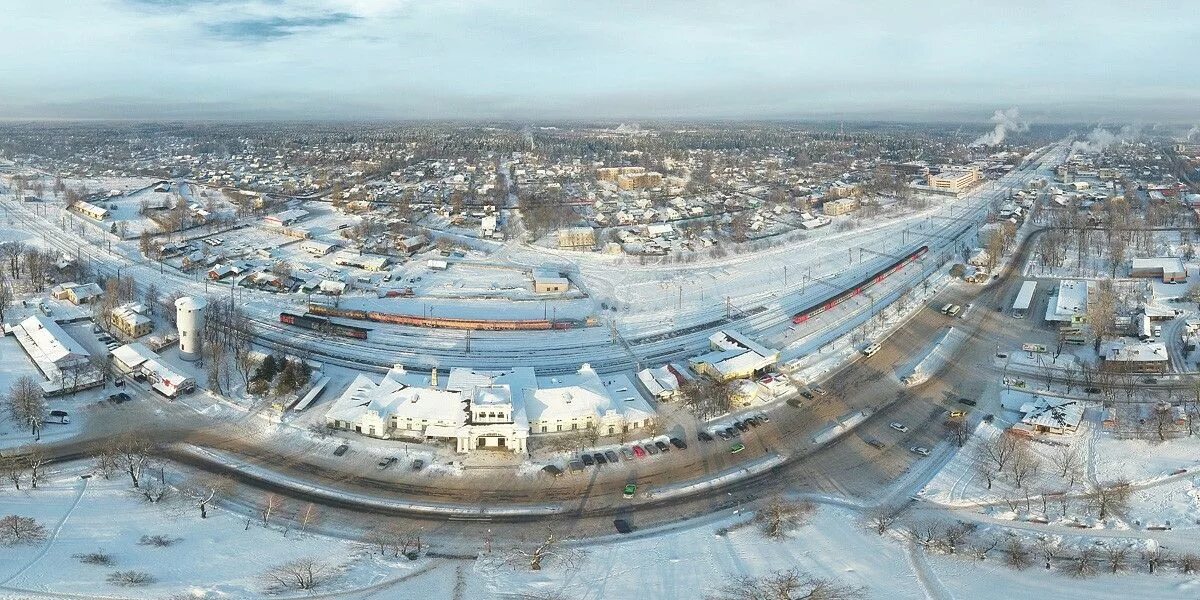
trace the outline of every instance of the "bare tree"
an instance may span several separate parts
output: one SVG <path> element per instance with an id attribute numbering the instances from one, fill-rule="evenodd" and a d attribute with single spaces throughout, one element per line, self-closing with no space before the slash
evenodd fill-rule
<path id="1" fill-rule="evenodd" d="M 858 600 L 866 597 L 865 590 L 829 579 L 816 577 L 796 569 L 775 571 L 759 577 L 743 576 L 736 577 L 717 591 L 707 596 L 708 600 Z"/>
<path id="2" fill-rule="evenodd" d="M 47 534 L 45 527 L 32 518 L 15 515 L 8 515 L 0 519 L 0 544 L 8 546 L 38 542 L 44 540 Z"/>
<path id="3" fill-rule="evenodd" d="M 956 444 L 959 448 L 963 447 L 970 436 L 970 430 L 965 419 L 959 418 L 949 420 L 945 423 L 948 438 Z"/>
<path id="4" fill-rule="evenodd" d="M 23 448 L 22 455 L 25 465 L 29 470 L 30 486 L 36 490 L 38 483 L 44 479 L 45 473 L 41 468 L 50 462 L 43 447 L 37 444 L 31 444 Z"/>
<path id="5" fill-rule="evenodd" d="M 1157 568 L 1164 563 L 1168 561 L 1169 555 L 1167 551 L 1161 547 L 1157 546 L 1141 551 L 1141 559 L 1146 563 L 1149 573 L 1154 574 Z"/>
<path id="6" fill-rule="evenodd" d="M 990 536 L 978 541 L 970 547 L 970 555 L 977 560 L 984 561 L 993 550 L 999 546 L 1000 542 L 999 538 L 994 536 Z"/>
<path id="7" fill-rule="evenodd" d="M 42 425 L 48 413 L 48 408 L 44 398 L 42 388 L 32 376 L 24 375 L 14 381 L 4 399 L 6 411 L 13 421 L 30 429 L 31 434 L 35 435 L 35 439 L 40 439 L 40 433 Z"/>
<path id="8" fill-rule="evenodd" d="M 1008 461 L 1021 443 L 1021 438 L 1007 431 L 1005 431 L 993 439 L 982 445 L 984 456 L 994 464 L 996 471 L 1002 471 L 1008 463 Z"/>
<path id="9" fill-rule="evenodd" d="M 1131 492 L 1131 487 L 1128 481 L 1122 479 L 1108 484 L 1102 484 L 1096 487 L 1088 497 L 1090 507 L 1096 511 L 1099 519 L 1103 520 L 1111 516 L 1122 516 L 1128 511 Z"/>
<path id="10" fill-rule="evenodd" d="M 779 540 L 786 538 L 789 531 L 805 524 L 816 510 L 816 505 L 807 501 L 790 501 L 780 497 L 775 497 L 765 506 L 755 514 L 755 521 L 759 523 L 763 532 L 768 538 Z"/>
<path id="11" fill-rule="evenodd" d="M 1194 574 L 1200 570 L 1200 555 L 1192 554 L 1188 553 L 1181 556 L 1176 560 L 1176 564 L 1181 573 L 1188 574 Z"/>
<path id="12" fill-rule="evenodd" d="M 997 474 L 997 470 L 994 465 L 990 456 L 990 452 L 985 443 L 977 446 L 974 458 L 973 467 L 976 474 L 984 478 L 988 490 L 992 489 L 993 482 Z"/>
<path id="13" fill-rule="evenodd" d="M 27 466 L 23 457 L 19 456 L 12 456 L 0 458 L 0 470 L 5 478 L 11 482 L 16 490 L 20 490 L 22 482 L 25 476 L 27 470 Z"/>
<path id="14" fill-rule="evenodd" d="M 1032 557 L 1029 549 L 1018 537 L 1012 537 L 1006 543 L 1004 549 L 1004 553 L 1006 564 L 1016 569 L 1024 569 L 1028 567 L 1032 564 Z"/>
<path id="15" fill-rule="evenodd" d="M 1106 548 L 1104 558 L 1107 566 L 1111 573 L 1115 573 L 1122 571 L 1126 568 L 1129 551 L 1128 547 L 1123 545 L 1114 545 Z"/>
<path id="16" fill-rule="evenodd" d="M 308 557 L 294 560 L 270 569 L 265 573 L 265 577 L 272 586 L 288 589 L 312 590 L 329 580 L 333 570 L 327 563 L 316 558 Z"/>
<path id="17" fill-rule="evenodd" d="M 1009 460 L 1009 471 L 1013 478 L 1014 484 L 1019 488 L 1023 488 L 1027 478 L 1035 476 L 1040 467 L 1040 460 L 1027 443 L 1022 441 L 1016 444 Z"/>
<path id="18" fill-rule="evenodd" d="M 202 519 L 207 518 L 209 508 L 219 503 L 222 497 L 231 492 L 235 483 L 227 477 L 215 475 L 204 475 L 190 481 L 181 488 L 182 494 L 187 498 L 191 505 L 198 509 Z"/>
<path id="19" fill-rule="evenodd" d="M 1044 561 L 1044 566 L 1046 570 L 1050 570 L 1054 560 L 1057 556 L 1060 548 L 1057 540 L 1048 536 L 1039 537 L 1036 544 L 1038 552 L 1042 557 Z"/>
<path id="20" fill-rule="evenodd" d="M 1080 448 L 1076 444 L 1058 446 L 1050 459 L 1057 475 L 1067 481 L 1069 487 L 1073 487 L 1076 482 L 1082 477 L 1084 465 Z"/>
<path id="21" fill-rule="evenodd" d="M 867 520 L 868 524 L 877 534 L 881 536 L 888 531 L 898 518 L 898 511 L 895 507 L 883 506 L 881 505 L 871 510 L 868 515 Z"/>
<path id="22" fill-rule="evenodd" d="M 148 467 L 151 461 L 151 446 L 147 441 L 133 434 L 125 434 L 116 439 L 111 446 L 101 451 L 111 453 L 119 469 L 128 475 L 134 488 L 139 488 L 144 470 Z"/>
<path id="23" fill-rule="evenodd" d="M 548 527 L 546 535 L 531 548 L 518 545 L 512 548 L 507 560 L 511 565 L 524 567 L 534 571 L 541 570 L 546 563 L 552 560 L 556 562 L 565 569 L 570 570 L 578 563 L 581 557 L 579 551 L 563 544 L 564 540 L 558 537 L 552 529 Z"/>
<path id="24" fill-rule="evenodd" d="M 268 525 L 271 517 L 277 512 L 281 510 L 284 504 L 284 498 L 278 494 L 268 493 L 264 498 L 261 507 L 260 512 L 262 523 L 264 527 Z"/>

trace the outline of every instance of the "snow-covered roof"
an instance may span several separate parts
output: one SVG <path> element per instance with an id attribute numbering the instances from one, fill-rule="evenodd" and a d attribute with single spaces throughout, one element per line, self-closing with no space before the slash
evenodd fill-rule
<path id="1" fill-rule="evenodd" d="M 1162 362 L 1168 360 L 1166 345 L 1162 342 L 1137 342 L 1121 339 L 1105 341 L 1101 347 L 1100 353 L 1104 360 L 1112 362 Z"/>
<path id="2" fill-rule="evenodd" d="M 1088 299 L 1088 282 L 1084 280 L 1061 280 L 1055 301 L 1048 304 L 1046 317 L 1047 321 L 1070 321 L 1077 317 L 1082 318 L 1086 316 Z"/>
<path id="3" fill-rule="evenodd" d="M 19 325 L 44 359 L 57 365 L 68 363 L 81 362 L 87 359 L 90 353 L 64 331 L 53 319 L 40 315 L 33 315 L 23 320 Z"/>

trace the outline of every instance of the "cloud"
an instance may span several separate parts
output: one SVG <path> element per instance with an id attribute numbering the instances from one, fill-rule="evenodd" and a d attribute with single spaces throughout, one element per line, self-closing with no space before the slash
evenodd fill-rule
<path id="1" fill-rule="evenodd" d="M 234 41 L 263 41 L 287 37 L 299 33 L 341 25 L 361 18 L 347 12 L 335 12 L 315 16 L 293 17 L 284 17 L 278 16 L 249 18 L 208 24 L 204 27 L 218 38 Z"/>

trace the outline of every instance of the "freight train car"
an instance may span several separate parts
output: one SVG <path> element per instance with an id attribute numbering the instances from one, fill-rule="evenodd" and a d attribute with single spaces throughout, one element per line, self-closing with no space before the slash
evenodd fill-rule
<path id="1" fill-rule="evenodd" d="M 368 329 L 360 327 L 335 323 L 328 319 L 307 314 L 298 314 L 286 312 L 281 312 L 279 318 L 282 323 L 333 335 L 358 339 L 367 339 Z"/>
<path id="2" fill-rule="evenodd" d="M 573 319 L 545 320 L 493 320 L 409 315 L 352 309 L 339 308 L 319 303 L 309 303 L 310 314 L 416 327 L 469 330 L 563 330 L 589 326 L 595 323 L 590 319 L 585 321 Z"/>
<path id="3" fill-rule="evenodd" d="M 835 307 L 844 301 L 860 294 L 874 285 L 881 282 L 889 276 L 925 255 L 928 251 L 928 246 L 921 246 L 920 248 L 860 281 L 847 289 L 835 293 L 821 301 L 801 311 L 792 317 L 793 323 L 800 324 L 805 323 L 811 318 Z"/>

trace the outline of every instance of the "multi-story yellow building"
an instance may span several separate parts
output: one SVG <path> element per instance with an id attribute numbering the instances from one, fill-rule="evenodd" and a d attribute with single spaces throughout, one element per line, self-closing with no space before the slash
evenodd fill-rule
<path id="1" fill-rule="evenodd" d="M 833 216 L 844 215 L 852 212 L 858 208 L 858 203 L 855 198 L 849 197 L 825 202 L 822 207 L 825 214 L 829 216 Z"/>
<path id="2" fill-rule="evenodd" d="M 982 176 L 978 169 L 973 168 L 947 170 L 936 174 L 927 175 L 927 182 L 929 186 L 937 190 L 955 194 L 960 194 L 972 188 L 982 180 Z"/>

